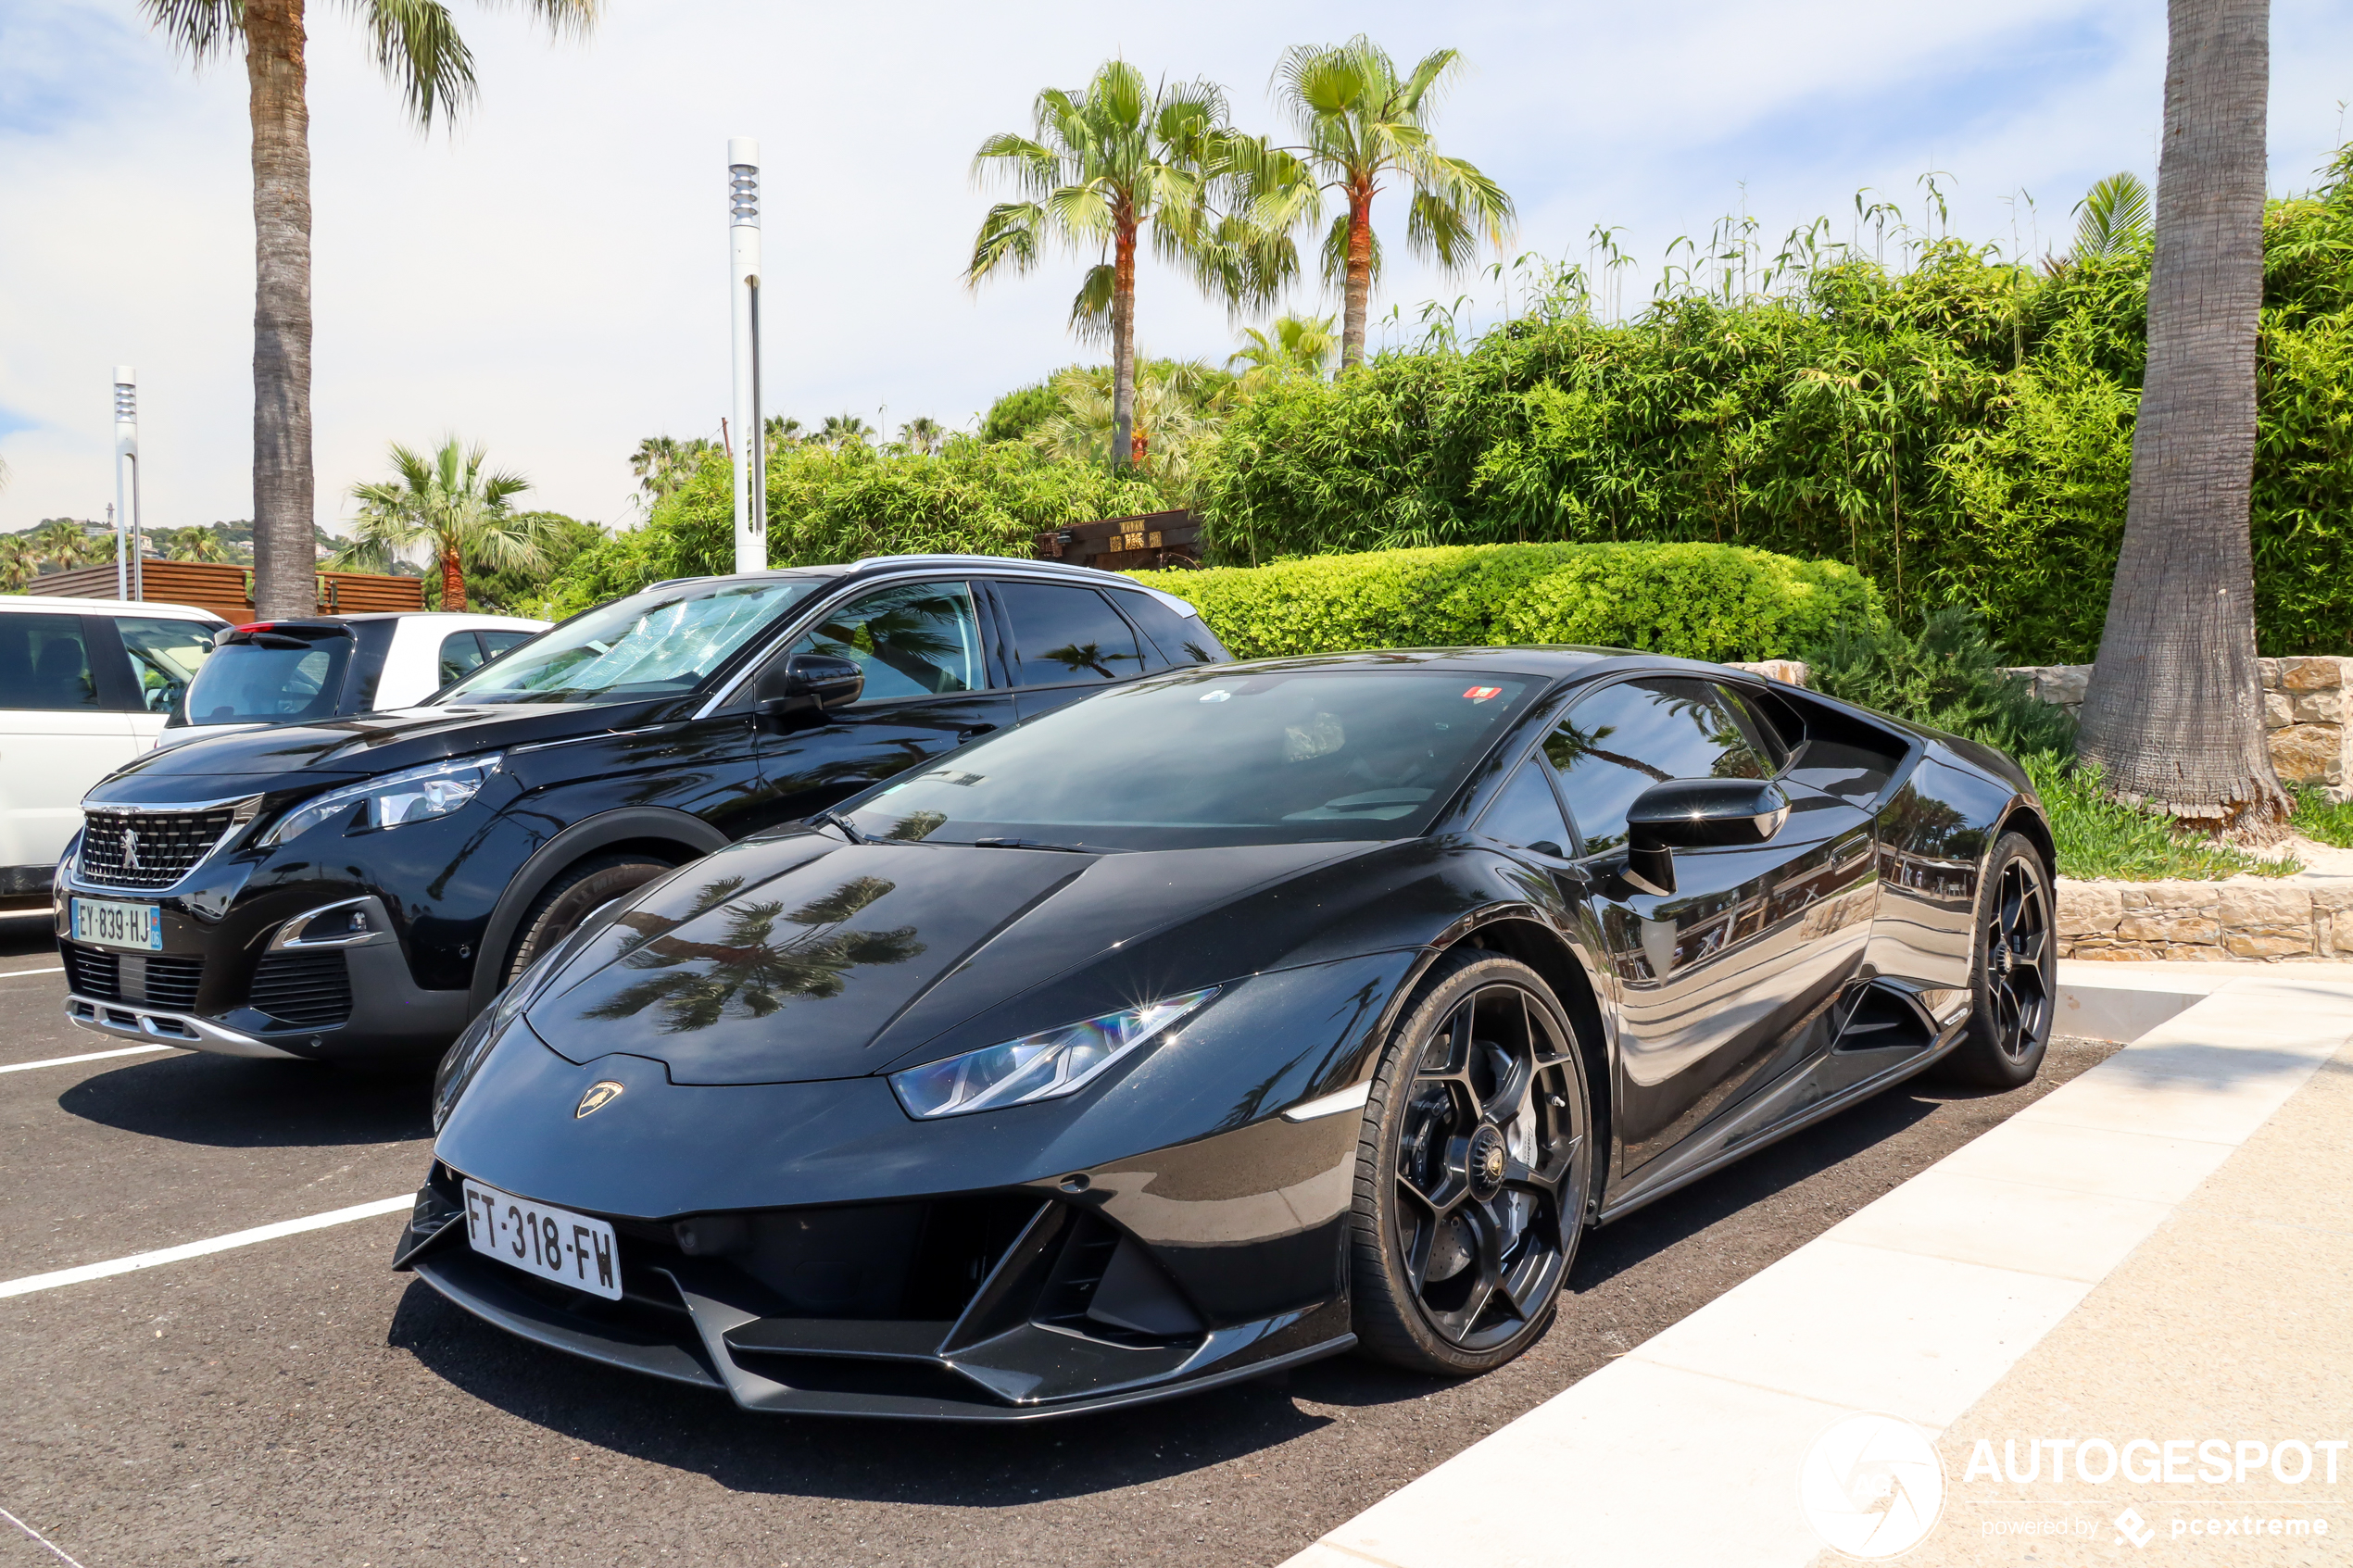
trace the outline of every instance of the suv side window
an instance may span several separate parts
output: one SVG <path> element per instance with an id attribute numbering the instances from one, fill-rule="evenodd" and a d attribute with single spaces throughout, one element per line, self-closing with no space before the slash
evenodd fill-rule
<path id="1" fill-rule="evenodd" d="M 536 635 L 534 632 L 515 630 L 482 629 L 476 632 L 489 658 L 494 659 Z"/>
<path id="2" fill-rule="evenodd" d="M 130 674 L 143 711 L 168 712 L 176 709 L 201 663 L 212 650 L 212 626 L 186 620 L 124 616 L 114 620 L 129 665 Z"/>
<path id="3" fill-rule="evenodd" d="M 56 710 L 95 709 L 100 704 L 80 616 L 69 614 L 9 614 L 0 615 L 0 706 L 19 709 Z"/>
<path id="4" fill-rule="evenodd" d="M 474 632 L 468 630 L 450 633 L 442 640 L 438 655 L 438 671 L 440 684 L 446 686 L 479 667 L 484 660 L 481 646 Z"/>
<path id="5" fill-rule="evenodd" d="M 899 584 L 854 598 L 827 613 L 823 622 L 793 646 L 790 654 L 813 653 L 850 659 L 866 674 L 862 702 L 971 692 L 987 686 L 983 648 L 972 589 L 963 582 Z"/>
<path id="6" fill-rule="evenodd" d="M 1687 679 L 1652 678 L 1614 684 L 1579 700 L 1542 746 L 1554 769 L 1589 854 L 1613 849 L 1626 842 L 1626 809 L 1651 784 L 1673 779 L 1723 777 L 1765 779 L 1773 775 L 1776 759 L 1759 754 L 1743 727 L 1755 721 L 1712 683 Z"/>
<path id="7" fill-rule="evenodd" d="M 1147 649 L 1147 659 L 1152 669 L 1225 661 L 1229 656 L 1200 620 L 1180 614 L 1145 592 L 1114 590 L 1114 601 L 1154 647 Z M 1160 658 L 1150 658 L 1154 650 Z"/>
<path id="8" fill-rule="evenodd" d="M 1043 685 L 1091 680 L 1113 681 L 1137 675 L 1143 668 L 1134 631 L 1091 587 L 1000 580 L 994 585 L 1010 617 L 1020 678 L 1024 685 Z"/>

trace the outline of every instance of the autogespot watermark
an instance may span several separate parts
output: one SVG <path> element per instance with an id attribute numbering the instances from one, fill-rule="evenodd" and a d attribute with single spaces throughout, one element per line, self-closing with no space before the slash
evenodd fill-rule
<path id="1" fill-rule="evenodd" d="M 1975 1439 L 1951 1499 L 1967 1506 L 2073 1504 L 2085 1511 L 2070 1517 L 1980 1518 L 1976 1533 L 1990 1537 L 2054 1537 L 2141 1549 L 2158 1539 L 2254 1538 L 2305 1543 L 2330 1536 L 2330 1521 L 2309 1510 L 2340 1499 L 2340 1469 L 2353 1481 L 2352 1438 L 2081 1437 Z M 1800 1464 L 1799 1495 L 1807 1518 L 1825 1543 L 1846 1556 L 1872 1562 L 1898 1556 L 1927 1538 L 1944 1515 L 1948 1480 L 1933 1440 L 1901 1417 L 1868 1411 L 1842 1418 L 1816 1438 Z M 1970 1489 L 1989 1485 L 2130 1489 L 2139 1496 L 2113 1513 L 2093 1496 L 2026 1499 L 1970 1495 Z M 2185 1497 L 2176 1505 L 2153 1488 L 2268 1487 L 2260 1498 Z"/>
<path id="2" fill-rule="evenodd" d="M 1828 1545 L 1849 1556 L 1870 1561 L 1893 1557 L 1924 1540 L 1941 1517 L 1945 1489 L 1943 1464 L 1931 1440 L 1912 1424 L 1894 1415 L 1867 1412 L 1842 1418 L 1817 1437 L 1800 1464 L 1799 1499 L 1810 1523 Z"/>

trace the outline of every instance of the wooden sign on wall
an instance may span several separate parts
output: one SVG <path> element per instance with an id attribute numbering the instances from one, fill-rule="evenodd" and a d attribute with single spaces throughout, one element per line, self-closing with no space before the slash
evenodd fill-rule
<path id="1" fill-rule="evenodd" d="M 1070 525 L 1034 535 L 1036 557 L 1110 571 L 1188 569 L 1199 567 L 1202 548 L 1200 523 L 1189 509 L 1177 509 Z"/>

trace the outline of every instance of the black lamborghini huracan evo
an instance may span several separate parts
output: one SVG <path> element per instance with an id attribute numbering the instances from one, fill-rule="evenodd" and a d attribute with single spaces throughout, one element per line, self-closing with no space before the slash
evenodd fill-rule
<path id="1" fill-rule="evenodd" d="M 1525 648 L 1385 652 L 1188 669 L 1108 690 L 934 760 L 807 822 L 722 848 L 606 907 L 518 979 L 452 1047 L 435 1086 L 436 1155 L 395 1261 L 489 1323 L 595 1361 L 722 1390 L 749 1409 L 991 1422 L 1108 1409 L 1250 1377 L 1352 1348 L 1429 1374 L 1475 1374 L 1517 1356 L 1553 1323 L 1579 1236 L 1783 1135 L 1931 1067 L 1981 1085 L 2018 1085 L 2037 1073 L 2054 1014 L 2052 837 L 2026 777 L 1998 752 L 1727 668 L 1606 649 Z"/>

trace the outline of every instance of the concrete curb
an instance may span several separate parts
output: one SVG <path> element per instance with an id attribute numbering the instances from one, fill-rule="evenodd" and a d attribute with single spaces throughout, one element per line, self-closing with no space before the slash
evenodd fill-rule
<path id="1" fill-rule="evenodd" d="M 2278 1110 L 2353 1033 L 2353 974 L 2273 967 L 2067 965 L 2063 969 L 2060 1029 L 2133 1039 L 2118 1053 L 1642 1346 L 1351 1520 L 1289 1561 L 1286 1568 L 1525 1568 L 1572 1562 L 1642 1563 L 1646 1568 L 1801 1567 L 1825 1549 L 1798 1505 L 1798 1466 L 1810 1443 L 1832 1423 L 1858 1410 L 1896 1413 L 1935 1436 L 1995 1385 Z"/>

